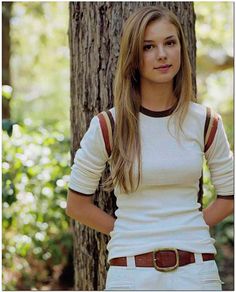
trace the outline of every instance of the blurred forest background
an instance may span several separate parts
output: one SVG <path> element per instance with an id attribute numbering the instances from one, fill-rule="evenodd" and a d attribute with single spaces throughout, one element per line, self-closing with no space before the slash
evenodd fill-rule
<path id="1" fill-rule="evenodd" d="M 3 147 L 2 176 L 3 180 L 2 205 L 2 230 L 3 234 L 2 251 L 3 274 L 2 278 L 3 290 L 73 290 L 73 261 L 72 236 L 70 232 L 70 220 L 65 214 L 67 187 L 70 170 L 70 76 L 68 33 L 69 11 L 67 2 L 6 2 L 2 4 L 3 22 L 3 51 L 5 58 L 3 62 L 3 84 L 2 88 L 3 106 Z M 195 2 L 197 47 L 197 82 L 199 102 L 209 106 L 221 114 L 232 149 L 234 149 L 233 122 L 233 2 Z M 233 214 L 210 231 L 216 239 L 216 245 L 218 252 L 217 259 L 224 290 L 233 290 L 233 243 L 234 239 Z M 204 205 L 207 206 L 215 197 L 214 187 L 211 185 L 209 173 L 205 165 L 204 192 Z M 7 25 L 4 19 L 9 19 L 10 31 Z M 10 60 L 9 66 L 6 59 Z"/>

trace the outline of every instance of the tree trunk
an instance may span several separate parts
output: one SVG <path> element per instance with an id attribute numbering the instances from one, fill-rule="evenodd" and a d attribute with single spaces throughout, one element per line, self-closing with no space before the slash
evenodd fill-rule
<path id="1" fill-rule="evenodd" d="M 10 20 L 12 7 L 12 3 L 10 2 L 3 2 L 2 5 L 2 85 L 11 85 L 10 70 Z M 3 97 L 2 102 L 2 118 L 5 119 L 10 119 L 10 99 L 8 98 Z"/>
<path id="2" fill-rule="evenodd" d="M 93 116 L 101 111 L 113 107 L 113 102 L 112 87 L 116 64 L 119 52 L 119 45 L 122 27 L 123 23 L 133 11 L 142 6 L 161 4 L 171 9 L 174 13 L 178 15 L 183 27 L 186 37 L 188 45 L 190 58 L 193 70 L 193 87 L 196 92 L 195 71 L 196 50 L 195 31 L 195 16 L 192 2 L 71 2 L 69 5 L 70 10 L 69 33 L 71 64 L 71 131 L 72 139 L 71 156 L 73 161 L 75 152 L 79 147 L 80 141 L 86 131 Z M 107 257 L 106 246 L 109 237 L 94 231 L 72 220 L 71 222 L 74 238 L 74 252 L 75 286 L 75 290 L 103 290 L 105 285 L 106 271 L 108 267 L 106 261 Z M 95 203 L 109 213 L 113 215 L 115 208 L 115 197 L 110 193 L 103 193 L 98 186 L 95 196 Z"/>

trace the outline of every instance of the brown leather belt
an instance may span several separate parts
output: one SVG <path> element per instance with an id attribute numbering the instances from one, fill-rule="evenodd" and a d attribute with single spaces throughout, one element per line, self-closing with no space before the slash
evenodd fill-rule
<path id="1" fill-rule="evenodd" d="M 135 263 L 136 267 L 153 267 L 159 271 L 167 272 L 168 271 L 175 270 L 177 267 L 186 265 L 195 262 L 195 258 L 194 253 L 177 249 L 171 248 L 161 248 L 163 249 L 158 249 L 152 252 L 147 253 L 135 256 Z M 110 265 L 115 266 L 127 266 L 127 257 L 120 257 L 118 258 L 114 258 L 110 260 Z M 214 260 L 214 254 L 210 253 L 203 253 L 202 256 L 203 261 Z"/>

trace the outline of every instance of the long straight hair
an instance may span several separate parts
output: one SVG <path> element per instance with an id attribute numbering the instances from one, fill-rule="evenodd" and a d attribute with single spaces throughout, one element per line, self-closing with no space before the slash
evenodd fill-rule
<path id="1" fill-rule="evenodd" d="M 178 120 L 180 129 L 186 115 L 190 100 L 194 99 L 192 90 L 191 67 L 182 28 L 177 18 L 172 12 L 165 8 L 160 6 L 147 6 L 138 10 L 129 17 L 124 25 L 121 39 L 120 50 L 113 88 L 115 112 L 115 127 L 111 160 L 111 174 L 103 185 L 105 190 L 109 191 L 115 186 L 119 186 L 121 191 L 126 194 L 136 191 L 140 183 L 142 170 L 141 159 L 141 146 L 139 128 L 139 114 L 141 102 L 140 89 L 140 73 L 139 69 L 143 54 L 143 45 L 145 29 L 152 21 L 166 19 L 176 27 L 181 47 L 181 63 L 180 68 L 173 81 L 173 92 L 178 101 L 177 106 L 172 116 L 175 112 L 175 116 Z M 135 178 L 136 184 L 136 188 L 134 182 L 134 162 L 137 161 L 137 174 Z"/>

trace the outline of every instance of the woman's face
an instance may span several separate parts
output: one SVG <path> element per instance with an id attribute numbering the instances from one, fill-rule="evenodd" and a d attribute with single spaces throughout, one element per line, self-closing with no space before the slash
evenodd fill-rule
<path id="1" fill-rule="evenodd" d="M 145 32 L 144 36 L 143 51 L 143 57 L 140 66 L 140 75 L 141 81 L 143 80 L 155 83 L 172 83 L 174 77 L 179 70 L 181 62 L 181 48 L 176 27 L 172 24 L 166 19 L 161 19 L 152 22 L 147 26 Z"/>

